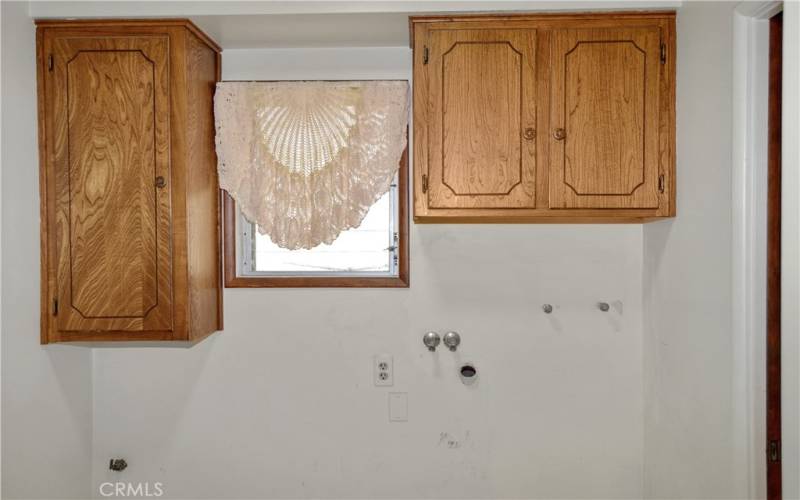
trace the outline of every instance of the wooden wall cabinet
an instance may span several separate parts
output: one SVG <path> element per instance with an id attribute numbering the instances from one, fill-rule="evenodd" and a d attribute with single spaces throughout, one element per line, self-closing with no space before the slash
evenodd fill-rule
<path id="1" fill-rule="evenodd" d="M 435 16 L 411 17 L 411 38 L 414 51 L 414 219 L 419 222 L 641 222 L 675 215 L 675 93 L 675 12 L 642 13 Z"/>
<path id="2" fill-rule="evenodd" d="M 213 95 L 220 73 L 220 48 L 187 20 L 93 21 L 37 21 L 37 36 L 42 258 L 41 343 L 73 341 L 198 340 L 222 328 L 219 195 L 214 144 Z"/>

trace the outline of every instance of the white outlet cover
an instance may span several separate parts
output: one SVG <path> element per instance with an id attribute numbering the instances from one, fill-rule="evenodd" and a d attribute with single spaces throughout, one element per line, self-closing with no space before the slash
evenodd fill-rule
<path id="1" fill-rule="evenodd" d="M 394 381 L 393 372 L 393 359 L 391 355 L 381 354 L 383 355 L 375 355 L 373 359 L 373 377 L 375 386 L 393 386 Z"/>

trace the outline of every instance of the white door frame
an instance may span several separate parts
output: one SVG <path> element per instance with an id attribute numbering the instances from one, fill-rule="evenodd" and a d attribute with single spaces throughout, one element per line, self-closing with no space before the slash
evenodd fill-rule
<path id="1" fill-rule="evenodd" d="M 766 236 L 768 95 L 769 18 L 782 11 L 782 2 L 769 1 L 765 2 L 742 2 L 734 13 L 733 52 L 733 167 L 732 206 L 733 239 L 732 269 L 734 366 L 739 367 L 734 374 L 733 414 L 738 464 L 737 470 L 746 470 L 747 474 L 740 479 L 742 489 L 749 492 L 749 498 L 764 498 L 766 491 L 765 441 L 766 437 Z"/>

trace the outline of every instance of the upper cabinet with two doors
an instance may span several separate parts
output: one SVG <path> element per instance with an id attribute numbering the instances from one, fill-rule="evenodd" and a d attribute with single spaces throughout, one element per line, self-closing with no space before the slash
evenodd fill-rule
<path id="1" fill-rule="evenodd" d="M 484 16 L 413 17 L 411 22 L 414 57 L 414 120 L 415 220 L 422 222 L 493 222 L 636 222 L 675 215 L 674 164 L 675 13 L 652 13 L 570 14 Z"/>

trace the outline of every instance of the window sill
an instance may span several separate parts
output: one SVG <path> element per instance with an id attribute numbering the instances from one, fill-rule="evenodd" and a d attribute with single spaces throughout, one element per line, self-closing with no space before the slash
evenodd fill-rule
<path id="1" fill-rule="evenodd" d="M 239 276 L 225 278 L 225 288 L 409 288 L 409 282 L 408 275 L 395 277 L 247 277 Z"/>

